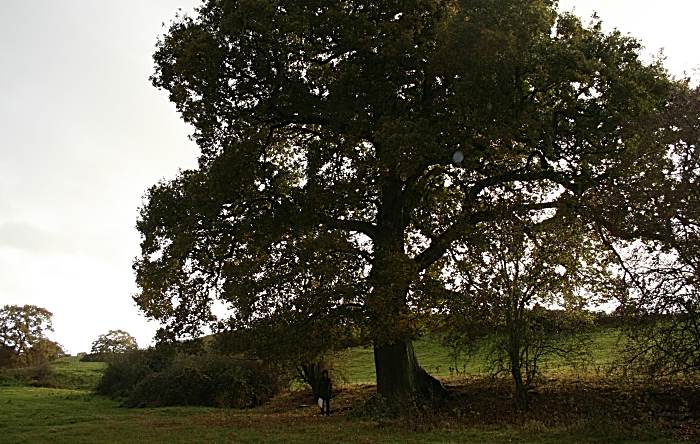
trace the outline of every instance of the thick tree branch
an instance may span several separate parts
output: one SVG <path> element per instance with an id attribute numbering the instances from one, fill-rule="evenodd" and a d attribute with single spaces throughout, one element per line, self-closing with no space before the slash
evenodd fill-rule
<path id="1" fill-rule="evenodd" d="M 343 220 L 322 215 L 318 216 L 321 223 L 331 228 L 343 230 L 349 232 L 358 232 L 366 235 L 373 239 L 375 239 L 377 235 L 377 226 L 368 222 L 352 220 Z"/>

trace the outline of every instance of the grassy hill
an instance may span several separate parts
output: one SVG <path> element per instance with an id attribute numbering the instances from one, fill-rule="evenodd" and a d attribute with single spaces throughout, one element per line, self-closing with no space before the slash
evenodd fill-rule
<path id="1" fill-rule="evenodd" d="M 95 388 L 100 379 L 107 364 L 100 362 L 80 362 L 80 356 L 60 358 L 49 364 L 23 369 L 0 369 L 0 386 L 38 386 L 52 388 L 60 388 L 91 391 Z"/>

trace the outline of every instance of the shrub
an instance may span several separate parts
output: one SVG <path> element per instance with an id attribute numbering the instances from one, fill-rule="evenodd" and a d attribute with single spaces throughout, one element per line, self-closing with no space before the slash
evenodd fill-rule
<path id="1" fill-rule="evenodd" d="M 29 377 L 25 374 L 24 369 L 16 369 L 0 368 L 0 386 L 19 386 L 30 385 L 31 381 Z"/>
<path id="2" fill-rule="evenodd" d="M 80 362 L 109 362 L 114 358 L 114 353 L 92 353 L 90 354 L 85 354 L 81 356 Z"/>
<path id="3" fill-rule="evenodd" d="M 166 361 L 167 357 L 163 354 L 151 349 L 146 350 L 137 350 L 115 356 L 113 360 L 110 360 L 103 376 L 96 389 L 96 393 L 116 398 L 128 398 L 134 386 L 140 381 L 160 371 L 167 365 Z"/>
<path id="4" fill-rule="evenodd" d="M 32 367 L 26 369 L 27 375 L 32 381 L 32 385 L 39 387 L 60 388 L 60 385 L 54 378 L 56 374 L 54 368 L 47 363 L 45 363 L 40 365 Z"/>
<path id="5" fill-rule="evenodd" d="M 150 349 L 141 351 L 136 351 L 117 356 L 110 363 L 97 389 L 98 393 L 121 399 L 126 407 L 155 407 L 181 405 L 244 408 L 259 405 L 280 391 L 282 379 L 277 371 L 257 361 L 236 359 L 229 356 L 215 355 L 196 356 L 166 353 Z"/>
<path id="6" fill-rule="evenodd" d="M 33 343 L 28 349 L 21 353 L 5 344 L 0 343 L 0 368 L 21 368 L 41 365 L 53 361 L 59 357 L 64 356 L 64 352 L 61 345 L 45 338 L 40 338 Z"/>
<path id="7" fill-rule="evenodd" d="M 55 379 L 55 372 L 52 366 L 46 363 L 37 366 L 14 369 L 0 369 L 0 386 L 33 386 L 38 387 L 61 388 L 61 386 Z"/>

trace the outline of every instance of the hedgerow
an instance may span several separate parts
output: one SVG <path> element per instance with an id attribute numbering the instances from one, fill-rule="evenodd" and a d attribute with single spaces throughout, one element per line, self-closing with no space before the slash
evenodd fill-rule
<path id="1" fill-rule="evenodd" d="M 130 352 L 116 356 L 110 362 L 100 383 L 96 389 L 97 393 L 120 399 L 126 407 L 203 406 L 245 408 L 259 405 L 279 392 L 283 379 L 280 373 L 259 361 L 238 359 L 229 356 L 212 354 L 201 356 L 165 353 L 153 349 Z"/>

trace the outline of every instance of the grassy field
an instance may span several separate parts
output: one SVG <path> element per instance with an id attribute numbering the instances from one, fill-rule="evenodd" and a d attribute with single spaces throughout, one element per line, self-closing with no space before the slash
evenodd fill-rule
<path id="1" fill-rule="evenodd" d="M 314 407 L 300 407 L 305 399 L 304 393 L 288 394 L 263 407 L 249 410 L 238 410 L 186 407 L 174 407 L 154 409 L 121 409 L 118 403 L 82 390 L 65 390 L 29 387 L 1 387 L 0 392 L 0 442 L 9 444 L 32 443 L 268 443 L 315 443 L 338 442 L 379 443 L 558 443 L 585 442 L 616 443 L 668 443 L 681 442 L 664 438 L 655 429 L 637 431 L 632 435 L 610 429 L 610 425 L 594 427 L 579 423 L 551 426 L 534 419 L 521 424 L 474 424 L 467 420 L 462 423 L 457 414 L 443 420 L 429 416 L 406 420 L 372 420 L 340 412 L 329 418 L 318 417 Z M 348 402 L 357 402 L 342 395 L 334 401 L 341 408 Z M 362 394 L 362 388 L 358 387 L 352 394 Z"/>
<path id="2" fill-rule="evenodd" d="M 484 373 L 486 366 L 484 360 L 478 358 L 471 360 L 460 360 L 456 362 L 450 357 L 450 350 L 439 345 L 434 339 L 427 338 L 414 344 L 414 349 L 421 365 L 432 375 L 438 378 L 445 378 L 453 376 L 458 372 L 470 375 L 479 375 Z M 353 384 L 371 383 L 375 381 L 374 357 L 372 348 L 357 348 L 352 350 L 348 357 L 344 370 L 349 382 Z"/>
<path id="3" fill-rule="evenodd" d="M 106 367 L 106 364 L 101 362 L 80 362 L 78 357 L 71 357 L 58 360 L 51 364 L 55 372 L 54 378 L 58 386 L 73 389 L 92 390 L 97 384 L 102 376 L 103 371 Z"/>
<path id="4" fill-rule="evenodd" d="M 489 364 L 483 355 L 479 355 L 469 358 L 462 357 L 456 361 L 451 356 L 449 348 L 441 346 L 436 338 L 428 337 L 414 343 L 414 348 L 419 361 L 426 371 L 437 378 L 448 378 L 461 375 L 466 376 L 481 376 L 488 373 Z M 372 348 L 358 348 L 353 350 L 348 355 L 343 370 L 349 383 L 354 384 L 371 383 L 375 381 L 374 357 Z M 592 361 L 587 367 L 586 371 L 600 371 L 610 366 L 615 353 L 619 334 L 611 329 L 592 333 L 593 346 L 591 347 Z M 544 363 L 543 373 L 553 375 L 570 374 L 576 370 L 560 359 L 554 358 Z"/>
<path id="5" fill-rule="evenodd" d="M 665 395 L 650 398 L 647 392 L 636 395 L 613 384 L 568 381 L 565 389 L 552 382 L 538 392 L 533 413 L 519 414 L 512 407 L 511 388 L 507 380 L 496 381 L 473 375 L 480 367 L 460 362 L 460 376 L 455 373 L 448 351 L 429 341 L 419 341 L 416 345 L 417 356 L 431 373 L 443 378 L 455 395 L 451 401 L 424 409 L 419 408 L 403 419 L 392 419 L 374 415 L 366 407 L 375 387 L 356 381 L 373 381 L 373 358 L 370 349 L 352 350 L 346 370 L 352 383 L 340 386 L 332 404 L 334 415 L 328 418 L 318 416 L 307 390 L 292 391 L 276 398 L 270 403 L 254 409 L 242 410 L 189 407 L 130 409 L 120 407 L 118 402 L 91 393 L 105 364 L 78 362 L 76 358 L 61 359 L 51 364 L 55 388 L 8 384 L 9 378 L 0 380 L 0 443 L 16 444 L 25 443 L 314 443 L 337 442 L 384 443 L 554 443 L 588 442 L 595 443 L 681 443 L 673 438 L 685 423 L 672 414 L 665 414 Z M 673 428 L 663 427 L 662 420 L 675 421 Z M 590 399 L 601 400 L 592 408 L 585 408 Z M 700 390 L 686 393 L 690 397 L 700 397 Z M 455 374 L 450 378 L 450 366 Z"/>

